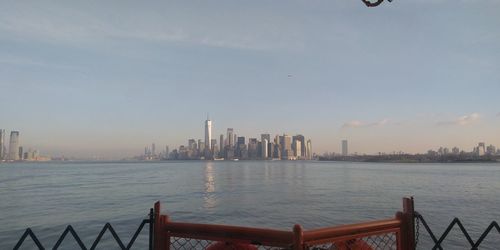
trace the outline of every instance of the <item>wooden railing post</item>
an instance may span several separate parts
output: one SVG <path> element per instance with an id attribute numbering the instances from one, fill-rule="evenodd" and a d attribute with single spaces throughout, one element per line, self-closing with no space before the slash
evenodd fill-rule
<path id="1" fill-rule="evenodd" d="M 161 234 L 163 234 L 162 243 L 162 249 L 165 250 L 170 250 L 170 235 L 168 231 L 166 231 Z M 162 218 L 162 225 L 167 225 L 168 222 L 169 224 L 169 217 L 167 215 L 163 215 Z"/>
<path id="2" fill-rule="evenodd" d="M 304 249 L 303 230 L 301 226 L 302 225 L 297 224 L 295 226 L 294 224 L 293 231 L 294 235 L 293 236 L 293 250 L 302 250 Z"/>
<path id="3" fill-rule="evenodd" d="M 415 212 L 414 211 L 414 202 L 413 197 L 407 197 L 403 198 L 403 220 L 402 233 L 403 243 L 402 241 L 403 250 L 415 250 L 415 246 L 414 217 Z"/>
<path id="4" fill-rule="evenodd" d="M 159 201 L 157 201 L 154 205 L 154 232 L 153 249 L 156 250 L 162 250 L 161 247 L 162 236 L 161 229 L 162 228 L 160 214 L 161 206 Z"/>
<path id="5" fill-rule="evenodd" d="M 397 248 L 397 250 L 402 250 L 405 243 L 403 242 L 406 242 L 404 238 L 405 236 L 404 224 L 402 223 L 401 222 L 399 230 L 396 234 Z M 398 211 L 395 216 L 395 217 L 398 221 L 403 222 L 404 220 L 404 216 L 402 212 Z"/>

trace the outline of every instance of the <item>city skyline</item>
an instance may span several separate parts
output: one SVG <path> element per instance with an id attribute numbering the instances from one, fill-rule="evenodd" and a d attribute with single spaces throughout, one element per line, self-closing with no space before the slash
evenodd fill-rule
<path id="1" fill-rule="evenodd" d="M 40 156 L 40 152 L 36 149 L 28 148 L 24 148 L 20 141 L 20 131 L 10 131 L 10 136 L 7 138 L 9 139 L 8 144 L 5 140 L 6 129 L 0 129 L 0 162 L 5 161 L 45 161 L 50 160 L 50 157 Z"/>
<path id="2" fill-rule="evenodd" d="M 368 156 L 385 155 L 426 155 L 430 157 L 451 155 L 465 157 L 472 157 L 495 156 L 500 155 L 500 149 L 493 144 L 488 144 L 484 142 L 478 142 L 476 147 L 469 145 L 463 149 L 456 146 L 439 146 L 435 151 L 432 147 L 425 152 L 418 152 L 414 153 L 394 150 L 387 152 L 380 151 L 373 153 L 366 153 L 352 152 L 348 150 L 348 140 L 343 138 L 340 142 L 340 151 L 326 151 L 322 153 L 313 151 L 311 139 L 306 139 L 301 133 L 291 136 L 285 133 L 278 133 L 271 141 L 271 135 L 267 133 L 260 134 L 261 141 L 258 140 L 258 136 L 250 137 L 234 133 L 234 128 L 227 128 L 227 136 L 224 140 L 224 134 L 220 134 L 220 140 L 210 139 L 210 148 L 206 150 L 207 142 L 200 139 L 189 138 L 187 145 L 179 143 L 178 147 L 174 146 L 172 151 L 169 150 L 170 145 L 166 145 L 163 150 L 157 151 L 154 142 L 144 148 L 144 155 L 138 156 L 134 153 L 120 158 L 102 157 L 80 157 L 72 155 L 57 154 L 41 156 L 39 149 L 24 148 L 20 141 L 20 131 L 11 131 L 8 145 L 5 141 L 6 129 L 0 129 L 0 161 L 39 161 L 73 159 L 78 160 L 123 160 L 138 159 L 142 160 L 193 159 L 248 159 L 252 160 L 267 159 L 293 159 L 308 160 L 315 159 L 315 156 L 322 157 Z M 195 155 L 172 158 L 169 153 L 177 153 L 184 150 L 196 150 Z M 205 138 L 211 138 L 211 121 L 208 117 L 205 121 Z M 236 154 L 232 152 L 228 155 L 228 149 L 238 150 L 239 144 L 245 145 L 246 156 L 242 156 L 240 152 Z M 248 145 L 246 142 L 248 137 Z"/>
<path id="3" fill-rule="evenodd" d="M 395 2 L 370 9 L 356 1 L 288 2 L 284 3 L 257 1 L 236 4 L 229 1 L 196 4 L 183 1 L 153 1 L 147 5 L 130 2 L 83 3 L 65 2 L 12 2 L 0 9 L 0 85 L 2 95 L 0 128 L 22 131 L 24 147 L 37 149 L 47 154 L 83 157 L 120 158 L 136 154 L 138 150 L 154 141 L 160 145 L 182 145 L 187 137 L 205 138 L 198 119 L 209 113 L 218 120 L 213 123 L 213 139 L 226 132 L 219 124 L 238 129 L 238 133 L 251 135 L 301 132 L 312 139 L 315 153 L 341 152 L 340 140 L 349 139 L 349 152 L 369 153 L 401 151 L 418 154 L 440 146 L 468 149 L 478 142 L 500 145 L 500 108 L 495 104 L 500 88 L 500 38 L 498 34 L 500 1 L 458 1 L 430 1 Z M 113 7 L 112 18 L 105 10 Z"/>
<path id="4" fill-rule="evenodd" d="M 159 152 L 155 152 L 155 143 L 145 147 L 143 155 L 133 157 L 134 159 L 143 160 L 237 160 L 241 159 L 246 160 L 311 160 L 315 158 L 315 153 L 312 149 L 312 144 L 311 139 L 307 139 L 303 134 L 296 134 L 292 136 L 285 133 L 281 134 L 276 134 L 272 141 L 270 133 L 261 133 L 259 141 L 258 136 L 247 136 L 235 133 L 234 128 L 227 128 L 227 136 L 224 140 L 224 134 L 220 133 L 219 140 L 212 138 L 212 121 L 207 114 L 207 118 L 204 123 L 204 140 L 192 138 L 187 139 L 187 144 L 183 144 L 174 146 L 172 151 L 169 150 L 170 145 L 166 145 L 165 151 Z"/>
<path id="5" fill-rule="evenodd" d="M 369 152 L 365 152 L 357 150 L 359 141 L 346 137 L 339 137 L 339 141 L 329 141 L 331 146 L 325 150 L 317 150 L 313 152 L 319 155 L 326 153 L 334 153 L 344 155 L 344 142 L 349 141 L 349 154 L 357 154 L 361 155 L 366 154 L 377 154 L 381 153 L 390 154 L 397 152 L 401 152 L 413 154 L 424 154 L 429 152 L 429 149 L 438 148 L 459 148 L 468 152 L 472 152 L 475 148 L 473 145 L 479 141 L 485 141 L 492 145 L 500 145 L 491 139 L 481 140 L 472 140 L 464 145 L 439 142 L 422 149 L 421 151 L 410 151 L 398 149 L 379 150 L 375 149 Z M 81 152 L 73 151 L 75 153 L 66 153 L 69 151 L 61 150 L 47 151 L 42 148 L 41 150 L 45 155 L 55 157 L 77 158 L 84 159 L 119 159 L 128 158 L 137 154 L 137 147 L 129 148 L 127 151 L 117 155 L 105 153 L 115 151 L 113 148 L 120 147 L 117 145 L 112 145 L 108 148 L 104 148 L 104 153 L 102 147 L 98 150 L 93 150 L 91 154 L 81 154 Z M 210 127 L 210 138 L 212 138 L 212 121 L 208 119 L 204 125 L 204 131 L 202 136 L 196 136 L 188 135 L 186 138 L 207 138 L 207 128 Z M 233 128 L 227 128 L 225 132 L 221 127 L 218 131 L 213 134 L 219 134 L 220 130 L 224 131 L 220 133 L 221 139 L 225 133 L 227 138 L 231 138 L 233 145 L 237 139 L 232 137 L 236 135 Z M 4 149 L 5 159 L 9 158 L 10 149 L 5 138 L 0 138 L 0 141 L 3 141 Z M 186 140 L 181 140 L 180 142 L 170 141 L 161 142 L 161 145 L 167 145 L 167 147 L 174 145 L 184 145 Z M 372 124 L 360 126 L 359 124 L 353 127 L 360 128 L 364 128 L 368 129 L 376 125 Z M 34 144 L 27 144 L 23 142 L 23 146 L 29 149 L 34 148 L 41 149 L 32 145 Z M 290 133 L 280 131 L 272 133 L 277 135 L 282 134 L 298 134 L 295 132 Z M 0 133 L 0 137 L 5 136 L 7 130 L 2 129 Z M 262 136 L 270 133 L 264 132 L 265 133 L 249 133 L 252 134 Z M 214 142 L 221 143 L 215 139 L 210 139 L 212 147 Z M 198 143 L 203 142 L 203 146 L 207 146 L 204 140 L 198 139 Z M 153 137 L 148 141 L 158 141 Z M 13 130 L 12 132 L 19 133 L 19 131 Z M 43 145 L 43 143 L 38 143 L 35 145 Z M 345 125 L 340 129 L 345 129 Z M 261 131 L 269 131 L 267 130 L 258 130 Z M 437 125 L 440 127 L 445 125 Z M 153 152 L 154 150 L 154 142 L 153 144 Z M 347 143 L 346 145 L 346 153 L 347 151 Z M 152 150 L 151 148 L 146 150 Z"/>

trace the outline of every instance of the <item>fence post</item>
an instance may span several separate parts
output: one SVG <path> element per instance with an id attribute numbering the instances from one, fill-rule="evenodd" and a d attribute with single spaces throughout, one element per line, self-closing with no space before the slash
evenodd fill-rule
<path id="1" fill-rule="evenodd" d="M 155 224 L 154 209 L 152 208 L 150 209 L 149 218 L 149 250 L 153 250 L 154 234 L 154 222 Z"/>
<path id="2" fill-rule="evenodd" d="M 154 205 L 154 235 L 153 239 L 154 245 L 153 243 L 154 249 L 155 250 L 161 250 L 161 237 L 162 239 L 161 227 L 160 212 L 161 206 L 159 201 L 157 201 Z"/>
<path id="3" fill-rule="evenodd" d="M 403 223 L 401 224 L 399 232 L 396 233 L 397 248 L 395 249 L 399 250 L 402 250 L 404 245 L 406 244 L 405 238 L 404 240 L 406 230 L 403 228 L 405 228 L 404 221 L 404 216 L 402 212 L 398 211 L 395 216 L 397 220 L 398 220 Z"/>
<path id="4" fill-rule="evenodd" d="M 301 226 L 302 225 L 297 224 L 295 226 L 294 224 L 293 231 L 294 235 L 293 236 L 293 250 L 302 250 L 304 249 L 303 234 L 303 230 Z"/>
<path id="5" fill-rule="evenodd" d="M 164 232 L 162 239 L 162 244 L 163 250 L 170 250 L 170 236 L 169 232 Z M 167 215 L 163 215 L 162 218 L 162 225 L 166 225 L 169 221 L 169 217 Z"/>
<path id="6" fill-rule="evenodd" d="M 403 198 L 403 214 L 404 230 L 403 235 L 405 240 L 403 243 L 403 249 L 408 250 L 415 250 L 415 241 L 414 214 L 415 216 L 414 207 L 414 202 L 413 197 L 407 197 Z"/>

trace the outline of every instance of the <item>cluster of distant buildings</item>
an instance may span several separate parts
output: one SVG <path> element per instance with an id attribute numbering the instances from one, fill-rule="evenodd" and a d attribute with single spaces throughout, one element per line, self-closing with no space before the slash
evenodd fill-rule
<path id="1" fill-rule="evenodd" d="M 11 131 L 10 136 L 8 148 L 7 149 L 7 144 L 5 139 L 6 135 L 6 131 L 4 129 L 0 129 L 0 162 L 3 161 L 43 161 L 48 159 L 44 157 L 41 157 L 39 151 L 30 149 L 28 151 L 24 151 L 24 148 L 20 144 L 20 135 L 19 131 Z"/>
<path id="2" fill-rule="evenodd" d="M 423 154 L 412 154 L 401 152 L 395 152 L 388 154 L 384 153 L 380 153 L 372 155 L 362 154 L 364 155 L 352 154 L 348 154 L 348 144 L 347 140 L 342 140 L 341 143 L 342 154 L 326 153 L 318 158 L 319 160 L 332 161 L 345 161 L 368 162 L 418 162 L 422 163 L 437 162 L 491 162 L 500 161 L 500 149 L 498 149 L 492 145 L 486 146 L 484 142 L 478 143 L 478 146 L 474 147 L 472 151 L 467 152 L 456 147 L 450 148 L 442 147 L 436 150 L 428 150 L 428 152 Z"/>
<path id="3" fill-rule="evenodd" d="M 325 160 L 356 161 L 390 161 L 413 162 L 438 162 L 486 160 L 500 160 L 500 149 L 492 145 L 486 146 L 485 142 L 480 142 L 471 151 L 467 152 L 456 147 L 451 148 L 441 147 L 436 150 L 430 150 L 425 154 L 411 154 L 400 152 L 391 154 L 365 155 L 349 154 L 347 140 L 341 140 L 341 154 L 329 153 L 319 156 L 313 154 L 311 141 L 300 134 L 292 136 L 286 134 L 276 135 L 272 138 L 270 134 L 261 134 L 259 138 L 247 138 L 236 134 L 233 128 L 227 128 L 226 135 L 220 133 L 219 140 L 212 137 L 212 122 L 208 117 L 205 123 L 205 139 L 189 139 L 186 145 L 182 145 L 171 151 L 168 146 L 158 152 L 155 144 L 145 147 L 144 154 L 136 158 L 142 160 L 243 160 L 310 160 L 314 159 Z M 20 144 L 20 131 L 11 131 L 7 146 L 6 135 L 5 129 L 0 129 L 0 162 L 5 161 L 46 161 L 51 159 L 40 155 L 39 151 L 30 149 L 26 151 Z"/>
<path id="4" fill-rule="evenodd" d="M 493 145 L 486 146 L 485 142 L 480 142 L 471 152 L 467 152 L 459 149 L 458 147 L 454 147 L 450 150 L 449 148 L 445 147 L 440 147 L 437 151 L 433 150 L 430 150 L 426 153 L 431 156 L 436 156 L 457 155 L 469 155 L 481 157 L 482 156 L 491 156 L 500 155 L 500 149 L 498 149 Z"/>
<path id="5" fill-rule="evenodd" d="M 303 135 L 290 136 L 285 134 L 276 136 L 272 139 L 270 134 L 261 134 L 260 138 L 247 138 L 236 134 L 233 128 L 227 128 L 227 133 L 219 135 L 219 140 L 212 137 L 212 122 L 208 117 L 205 123 L 205 137 L 203 142 L 201 139 L 189 139 L 187 145 L 182 145 L 170 152 L 167 145 L 164 151 L 157 154 L 155 144 L 145 147 L 144 155 L 139 158 L 146 160 L 193 160 L 197 159 L 214 160 L 273 160 L 310 160 L 315 157 L 312 151 L 312 143 L 310 139 L 306 139 Z"/>

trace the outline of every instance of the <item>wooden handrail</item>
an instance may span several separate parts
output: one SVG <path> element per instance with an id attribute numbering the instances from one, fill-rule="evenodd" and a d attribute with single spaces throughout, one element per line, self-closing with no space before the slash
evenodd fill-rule
<path id="1" fill-rule="evenodd" d="M 293 244 L 293 232 L 269 229 L 244 227 L 223 225 L 189 223 L 167 222 L 162 228 L 163 232 L 168 232 L 169 235 L 173 237 L 182 237 L 200 239 L 236 241 L 243 241 L 269 245 L 287 246 Z"/>
<path id="2" fill-rule="evenodd" d="M 382 231 L 398 230 L 400 227 L 402 222 L 397 219 L 388 219 L 386 220 L 382 220 L 363 223 L 352 224 L 311 230 L 307 230 L 303 232 L 304 242 L 313 241 L 324 239 L 342 237 L 354 235 L 367 234 L 374 233 Z"/>

